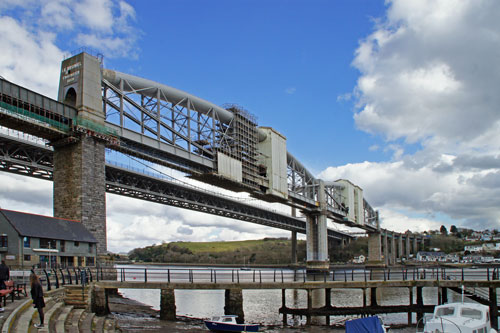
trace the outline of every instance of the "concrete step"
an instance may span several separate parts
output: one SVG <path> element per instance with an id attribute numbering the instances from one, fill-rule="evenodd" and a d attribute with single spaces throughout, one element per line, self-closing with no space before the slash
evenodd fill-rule
<path id="1" fill-rule="evenodd" d="M 52 328 L 52 332 L 55 328 L 55 323 L 59 314 L 61 310 L 64 306 L 64 303 L 61 301 L 56 302 L 52 307 L 45 311 L 45 319 L 44 317 L 45 324 L 43 329 L 39 329 L 38 332 L 43 332 L 43 333 L 47 332 L 47 333 L 51 331 L 51 327 Z M 44 310 L 48 308 L 46 306 L 46 308 Z"/>
<path id="2" fill-rule="evenodd" d="M 80 327 L 80 333 L 84 333 L 91 332 L 92 330 L 92 323 L 96 313 L 84 312 L 81 323 Z"/>
<path id="3" fill-rule="evenodd" d="M 64 303 L 68 306 L 73 306 L 74 308 L 81 309 L 86 309 L 88 304 L 85 302 L 66 302 Z"/>
<path id="4" fill-rule="evenodd" d="M 74 297 L 66 297 L 64 298 L 65 302 L 87 302 L 88 298 L 89 297 L 86 297 L 82 298 L 81 295 L 80 296 Z"/>
<path id="5" fill-rule="evenodd" d="M 15 325 L 17 321 L 24 312 L 32 306 L 32 301 L 33 300 L 29 299 L 23 302 L 10 313 L 3 323 L 1 332 L 6 333 L 13 332 L 14 330 Z"/>
<path id="6" fill-rule="evenodd" d="M 113 318 L 108 317 L 105 319 L 104 328 L 104 333 L 109 333 L 116 332 L 116 320 Z"/>
<path id="7" fill-rule="evenodd" d="M 79 309 L 73 308 L 73 309 L 69 315 L 65 327 L 65 332 L 72 333 L 79 333 L 79 325 L 83 312 L 84 314 L 84 309 Z"/>
<path id="8" fill-rule="evenodd" d="M 39 331 L 33 327 L 33 323 L 40 323 L 38 316 L 38 310 L 32 306 L 30 307 L 25 309 L 21 315 L 19 316 L 14 324 L 13 331 L 16 332 L 27 332 L 29 333 Z M 44 299 L 46 306 L 44 310 L 51 308 L 54 304 L 54 302 L 51 298 L 47 297 Z"/>
<path id="9" fill-rule="evenodd" d="M 95 316 L 94 319 L 93 323 L 94 330 L 92 331 L 96 332 L 100 332 L 99 333 L 104 331 L 104 326 L 105 318 L 107 317 L 101 317 Z"/>
<path id="10" fill-rule="evenodd" d="M 73 306 L 70 306 L 66 305 L 62 310 L 57 318 L 56 325 L 56 332 L 59 333 L 63 333 L 64 331 L 65 323 L 69 315 L 73 308 Z"/>

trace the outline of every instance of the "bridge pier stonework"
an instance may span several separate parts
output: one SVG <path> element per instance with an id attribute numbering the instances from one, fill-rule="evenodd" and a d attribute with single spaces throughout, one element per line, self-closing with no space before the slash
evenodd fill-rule
<path id="1" fill-rule="evenodd" d="M 106 216 L 105 197 L 106 193 L 105 182 L 105 157 L 104 144 L 90 137 L 83 137 L 77 143 L 54 147 L 54 172 L 53 193 L 54 217 L 64 218 L 81 221 L 97 240 L 97 253 L 102 254 L 106 253 Z"/>
<path id="2" fill-rule="evenodd" d="M 307 260 L 306 267 L 309 272 L 325 271 L 329 271 L 328 245 L 327 218 L 327 212 L 325 188 L 324 182 L 320 179 L 319 184 L 318 196 L 319 210 L 311 214 L 306 215 L 306 219 L 307 223 L 306 228 L 307 241 L 306 239 L 307 251 Z"/>
<path id="3" fill-rule="evenodd" d="M 240 323 L 244 323 L 243 298 L 242 289 L 238 288 L 234 288 L 230 289 L 225 289 L 225 298 L 224 315 L 238 315 L 237 322 Z"/>
<path id="4" fill-rule="evenodd" d="M 93 234 L 97 241 L 97 254 L 103 254 L 107 253 L 106 228 L 105 141 L 109 139 L 106 130 L 102 103 L 101 82 L 101 63 L 99 59 L 86 53 L 80 53 L 62 62 L 59 90 L 59 101 L 69 104 L 78 110 L 77 118 L 73 124 L 73 133 L 71 139 L 53 143 L 54 149 L 53 195 L 54 217 L 78 220 Z"/>
<path id="5" fill-rule="evenodd" d="M 382 239 L 381 241 L 382 236 L 380 232 L 377 232 L 369 234 L 368 239 L 368 263 L 372 263 L 370 264 L 377 263 L 381 263 L 382 259 Z"/>
<path id="6" fill-rule="evenodd" d="M 163 320 L 176 321 L 176 314 L 175 293 L 175 289 L 161 289 L 160 304 L 160 319 Z"/>

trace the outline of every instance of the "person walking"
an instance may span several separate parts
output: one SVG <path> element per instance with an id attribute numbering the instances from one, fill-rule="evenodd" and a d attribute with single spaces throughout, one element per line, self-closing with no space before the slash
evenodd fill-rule
<path id="1" fill-rule="evenodd" d="M 2 289 L 6 289 L 5 281 L 8 281 L 10 277 L 10 271 L 8 266 L 6 265 L 5 260 L 2 260 L 0 266 L 0 290 Z"/>
<path id="2" fill-rule="evenodd" d="M 1 260 L 0 267 L 0 290 L 6 289 L 6 286 L 5 281 L 8 281 L 10 277 L 10 272 L 9 267 L 5 264 L 5 260 Z M 0 312 L 4 312 L 5 311 L 3 307 L 0 306 Z"/>
<path id="3" fill-rule="evenodd" d="M 33 324 L 37 328 L 44 328 L 44 314 L 43 309 L 45 305 L 43 294 L 43 289 L 40 281 L 38 277 L 33 271 L 30 276 L 31 292 L 31 296 L 33 300 L 33 305 L 38 311 L 39 316 L 40 320 L 40 324 Z"/>

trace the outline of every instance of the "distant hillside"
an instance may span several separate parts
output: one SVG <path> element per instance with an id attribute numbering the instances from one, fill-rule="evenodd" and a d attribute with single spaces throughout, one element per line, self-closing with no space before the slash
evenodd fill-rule
<path id="1" fill-rule="evenodd" d="M 259 240 L 214 242 L 173 242 L 133 249 L 129 254 L 129 259 L 144 262 L 179 263 L 220 264 L 231 264 L 236 265 L 251 264 L 255 265 L 264 264 L 289 264 L 291 261 L 291 241 L 287 239 L 266 238 Z M 344 248 L 334 247 L 329 249 L 329 253 L 331 262 L 346 262 L 356 256 L 362 254 L 367 255 L 367 238 L 360 238 Z M 297 257 L 299 262 L 304 262 L 306 257 L 306 242 L 299 239 L 297 246 Z"/>
<path id="2" fill-rule="evenodd" d="M 129 254 L 129 259 L 134 260 L 148 262 L 183 263 L 226 264 L 234 264 L 238 265 L 247 264 L 286 264 L 290 263 L 291 257 L 291 241 L 287 239 L 276 239 L 267 238 L 260 240 L 237 241 L 219 242 L 174 242 L 134 249 Z M 305 258 L 305 241 L 298 240 L 298 256 L 299 260 Z"/>

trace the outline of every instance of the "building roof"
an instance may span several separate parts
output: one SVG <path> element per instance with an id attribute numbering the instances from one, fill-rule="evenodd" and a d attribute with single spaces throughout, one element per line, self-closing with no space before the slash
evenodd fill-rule
<path id="1" fill-rule="evenodd" d="M 6 219 L 19 234 L 21 236 L 44 238 L 85 242 L 93 243 L 97 243 L 97 241 L 93 235 L 89 232 L 81 222 L 70 220 L 32 214 L 2 209 L 0 209 L 0 214 Z"/>
<path id="2" fill-rule="evenodd" d="M 435 257 L 439 256 L 443 256 L 447 255 L 445 253 L 441 251 L 437 252 L 421 251 L 420 250 L 417 254 L 417 255 L 424 256 L 435 256 Z"/>

